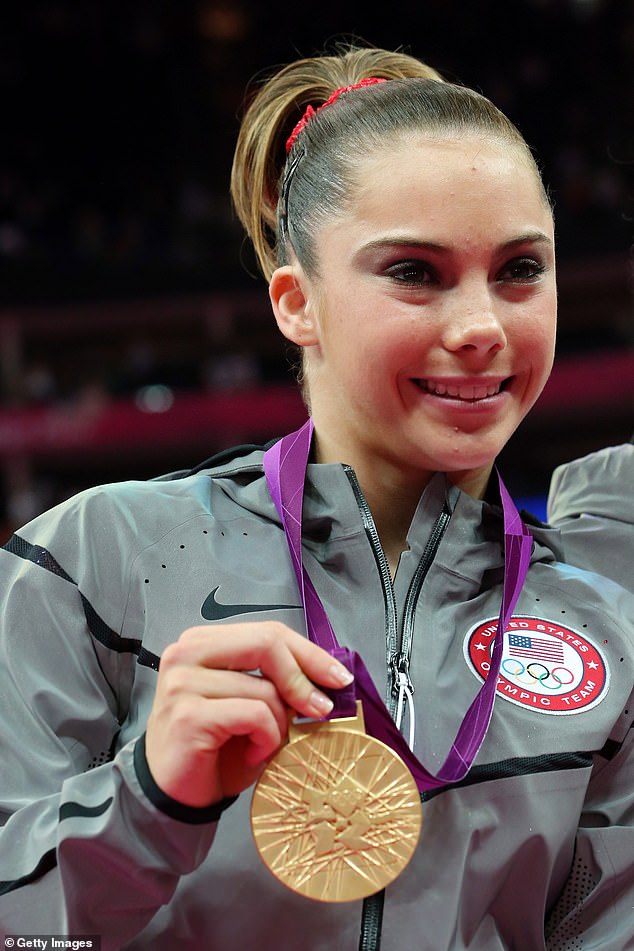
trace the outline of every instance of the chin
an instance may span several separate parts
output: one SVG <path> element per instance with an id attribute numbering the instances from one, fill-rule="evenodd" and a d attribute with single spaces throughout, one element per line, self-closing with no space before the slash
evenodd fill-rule
<path id="1" fill-rule="evenodd" d="M 506 444 L 505 440 L 484 438 L 479 434 L 455 433 L 449 443 L 439 451 L 433 454 L 438 463 L 437 470 L 451 472 L 461 472 L 492 467 L 497 457 Z"/>

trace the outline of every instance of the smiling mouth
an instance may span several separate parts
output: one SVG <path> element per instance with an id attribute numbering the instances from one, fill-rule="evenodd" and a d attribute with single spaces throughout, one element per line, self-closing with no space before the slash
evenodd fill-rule
<path id="1" fill-rule="evenodd" d="M 478 384 L 448 383 L 427 379 L 414 379 L 415 383 L 421 390 L 435 396 L 461 401 L 476 402 L 499 394 L 505 387 L 508 380 Z"/>

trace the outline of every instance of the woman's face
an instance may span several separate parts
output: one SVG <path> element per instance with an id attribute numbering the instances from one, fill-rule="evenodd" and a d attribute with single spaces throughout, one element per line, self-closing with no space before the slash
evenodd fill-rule
<path id="1" fill-rule="evenodd" d="M 305 349 L 306 375 L 321 461 L 345 461 L 362 470 L 382 465 L 420 481 L 436 470 L 446 471 L 471 491 L 482 491 L 494 459 L 540 394 L 552 366 L 556 326 L 556 299 L 553 222 L 535 173 L 518 148 L 472 134 L 457 140 L 419 140 L 397 145 L 363 161 L 353 205 L 344 216 L 326 225 L 317 236 L 319 277 L 311 281 L 299 272 L 308 321 L 315 330 Z"/>

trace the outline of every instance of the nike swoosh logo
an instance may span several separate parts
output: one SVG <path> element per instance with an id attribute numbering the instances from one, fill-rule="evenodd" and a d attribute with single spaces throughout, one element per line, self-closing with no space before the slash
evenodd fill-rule
<path id="1" fill-rule="evenodd" d="M 207 620 L 213 621 L 225 619 L 247 614 L 273 611 L 287 609 L 301 609 L 302 605 L 274 604 L 221 604 L 216 599 L 216 594 L 219 589 L 219 586 L 212 590 L 205 600 L 202 606 L 201 611 L 202 616 Z"/>

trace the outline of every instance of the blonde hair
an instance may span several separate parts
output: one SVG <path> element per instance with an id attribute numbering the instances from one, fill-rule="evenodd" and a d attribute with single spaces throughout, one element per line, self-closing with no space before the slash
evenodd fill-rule
<path id="1" fill-rule="evenodd" d="M 407 133 L 460 134 L 476 131 L 520 146 L 541 179 L 530 150 L 512 122 L 480 93 L 444 80 L 438 72 L 405 52 L 339 44 L 332 53 L 301 59 L 276 71 L 262 83 L 243 116 L 231 173 L 231 193 L 235 210 L 253 244 L 261 271 L 268 281 L 276 267 L 288 260 L 289 244 L 306 273 L 316 274 L 319 267 L 313 239 L 320 225 L 344 211 L 354 193 L 355 172 L 367 151 L 386 147 L 386 139 Z M 371 77 L 391 80 L 342 94 L 333 104 L 312 117 L 286 155 L 286 141 L 309 104 L 316 110 L 337 90 Z"/>
<path id="2" fill-rule="evenodd" d="M 277 213 L 280 180 L 287 160 L 286 141 L 309 104 L 316 108 L 327 100 L 336 89 L 355 84 L 369 77 L 392 79 L 417 77 L 443 81 L 437 72 L 409 54 L 380 49 L 336 46 L 332 54 L 301 59 L 286 66 L 266 79 L 251 102 L 243 118 L 236 146 L 231 175 L 231 196 L 238 216 L 253 244 L 262 272 L 268 280 L 278 263 L 276 246 L 278 228 Z"/>

